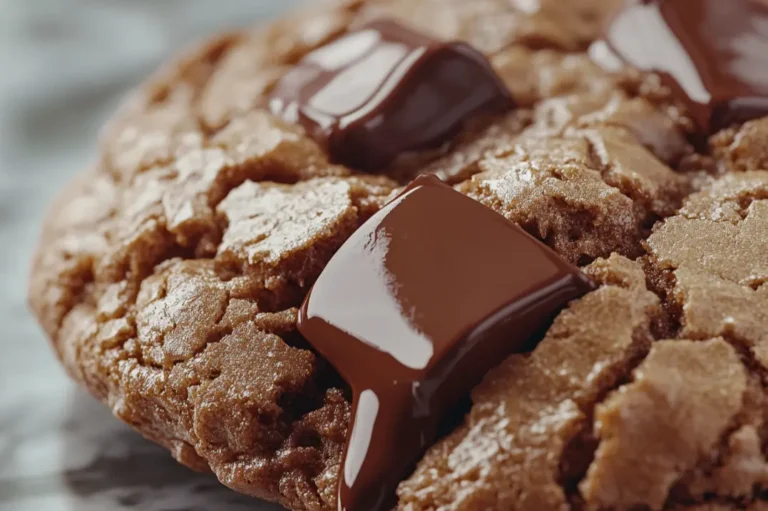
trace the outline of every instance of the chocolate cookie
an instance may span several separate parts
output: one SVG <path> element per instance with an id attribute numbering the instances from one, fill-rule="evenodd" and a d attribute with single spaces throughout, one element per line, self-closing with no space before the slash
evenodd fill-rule
<path id="1" fill-rule="evenodd" d="M 96 163 L 62 193 L 46 221 L 30 280 L 30 303 L 69 374 L 132 426 L 192 469 L 213 472 L 228 487 L 297 510 L 634 510 L 715 511 L 768 509 L 768 149 L 768 80 L 765 76 L 768 8 L 761 0 L 538 0 L 352 0 L 321 5 L 264 28 L 233 33 L 206 43 L 166 66 L 129 99 L 105 129 Z"/>

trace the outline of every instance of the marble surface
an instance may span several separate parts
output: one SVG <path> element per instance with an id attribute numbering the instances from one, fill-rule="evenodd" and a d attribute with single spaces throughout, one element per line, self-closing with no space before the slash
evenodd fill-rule
<path id="1" fill-rule="evenodd" d="M 29 261 L 46 205 L 62 184 L 87 164 L 93 154 L 98 128 L 126 91 L 179 46 L 206 33 L 229 26 L 273 17 L 299 0 L 109 0 L 0 0 L 0 237 L 0 454 L 0 511 L 113 511 L 131 509 L 147 511 L 264 511 L 277 509 L 226 490 L 212 476 L 198 475 L 176 464 L 164 450 L 149 443 L 113 418 L 109 412 L 66 379 L 25 305 L 25 288 Z"/>

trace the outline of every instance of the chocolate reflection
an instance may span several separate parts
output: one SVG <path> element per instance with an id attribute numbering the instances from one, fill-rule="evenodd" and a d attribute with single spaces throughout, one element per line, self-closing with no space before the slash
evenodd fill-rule
<path id="1" fill-rule="evenodd" d="M 391 21 L 375 21 L 359 31 L 351 33 L 309 54 L 277 84 L 270 101 L 271 110 L 289 122 L 302 124 L 309 134 L 328 150 L 335 161 L 363 170 L 381 170 L 403 153 L 438 147 L 451 139 L 468 119 L 477 115 L 495 113 L 513 107 L 510 95 L 482 54 L 463 43 L 442 43 Z"/>
<path id="2" fill-rule="evenodd" d="M 625 63 L 640 70 L 657 72 L 662 80 L 687 107 L 689 113 L 703 131 L 710 133 L 731 125 L 768 114 L 768 3 L 764 0 L 657 0 L 651 1 L 629 0 L 624 8 L 614 17 L 605 34 L 605 44 Z M 612 67 L 608 60 L 598 59 Z"/>
<path id="3" fill-rule="evenodd" d="M 495 212 L 457 192 L 434 177 L 421 177 L 365 224 L 344 245 L 325 268 L 300 311 L 299 331 L 349 381 L 354 393 L 353 417 L 340 485 L 339 509 L 350 511 L 376 511 L 390 507 L 395 487 L 409 472 L 426 448 L 435 441 L 440 420 L 489 370 L 511 353 L 530 349 L 533 336 L 544 327 L 564 305 L 592 289 L 592 283 L 576 268 L 568 264 L 550 249 Z"/>

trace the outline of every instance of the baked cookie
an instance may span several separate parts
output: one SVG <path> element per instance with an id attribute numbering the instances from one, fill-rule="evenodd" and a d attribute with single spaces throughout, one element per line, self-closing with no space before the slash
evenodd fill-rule
<path id="1" fill-rule="evenodd" d="M 128 100 L 104 131 L 100 154 L 94 165 L 64 191 L 45 222 L 30 281 L 30 303 L 67 371 L 123 420 L 193 469 L 212 472 L 232 489 L 298 510 L 590 510 L 759 511 L 768 509 L 768 93 L 765 74 L 768 9 L 760 0 L 535 0 L 350 0 L 316 6 L 265 28 L 228 34 L 203 44 L 162 69 Z"/>

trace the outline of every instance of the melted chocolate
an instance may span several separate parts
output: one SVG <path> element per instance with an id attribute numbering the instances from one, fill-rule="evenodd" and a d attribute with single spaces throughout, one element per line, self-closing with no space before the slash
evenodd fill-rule
<path id="1" fill-rule="evenodd" d="M 768 66 L 768 2 L 764 0 L 654 0 L 650 1 L 628 0 L 625 8 L 616 15 L 606 32 L 605 43 L 623 62 L 641 70 L 659 73 L 664 83 L 686 104 L 690 115 L 703 131 L 710 133 L 731 125 L 768 114 L 768 77 L 765 70 Z"/>
<path id="2" fill-rule="evenodd" d="M 439 42 L 390 21 L 377 21 L 356 32 L 351 33 L 309 54 L 277 84 L 270 101 L 271 110 L 289 122 L 302 124 L 310 136 L 327 149 L 335 161 L 364 170 L 381 170 L 403 153 L 439 147 L 459 131 L 466 120 L 479 114 L 490 114 L 513 107 L 510 95 L 483 55 L 465 44 Z"/>
<path id="3" fill-rule="evenodd" d="M 529 350 L 538 334 L 567 303 L 593 289 L 593 284 L 579 269 L 568 264 L 553 251 L 498 214 L 430 176 L 421 177 L 353 234 L 327 265 L 299 312 L 299 331 L 349 382 L 354 392 L 353 416 L 343 469 L 340 475 L 339 511 L 375 511 L 391 508 L 395 487 L 410 472 L 427 447 L 436 440 L 439 422 L 489 371 L 509 354 Z"/>

